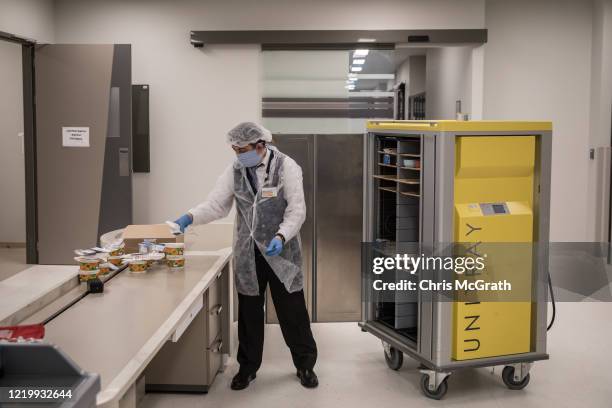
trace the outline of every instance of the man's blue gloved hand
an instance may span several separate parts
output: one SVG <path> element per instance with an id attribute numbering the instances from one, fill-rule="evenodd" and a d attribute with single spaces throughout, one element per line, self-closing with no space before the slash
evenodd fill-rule
<path id="1" fill-rule="evenodd" d="M 179 225 L 181 232 L 184 233 L 186 228 L 193 223 L 193 220 L 191 215 L 189 214 L 185 214 L 175 221 L 175 223 Z"/>
<path id="2" fill-rule="evenodd" d="M 265 254 L 268 256 L 274 256 L 278 255 L 282 252 L 283 246 L 283 242 L 281 238 L 277 236 L 272 239 L 267 248 Z"/>

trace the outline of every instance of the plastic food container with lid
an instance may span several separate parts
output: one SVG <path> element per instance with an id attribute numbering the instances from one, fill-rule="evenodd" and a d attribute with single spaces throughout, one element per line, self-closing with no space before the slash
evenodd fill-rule
<path id="1" fill-rule="evenodd" d="M 109 251 L 109 255 L 112 256 L 119 256 L 124 254 L 125 252 L 125 244 L 123 243 L 119 244 L 114 244 L 110 246 Z"/>
<path id="2" fill-rule="evenodd" d="M 123 260 L 122 256 L 109 256 L 108 258 L 108 262 L 116 266 L 120 266 L 123 262 Z"/>
<path id="3" fill-rule="evenodd" d="M 99 276 L 103 276 L 109 274 L 111 270 L 111 267 L 109 263 L 104 263 L 99 265 L 99 272 L 98 274 Z"/>
<path id="4" fill-rule="evenodd" d="M 88 257 L 83 256 L 74 258 L 79 264 L 79 269 L 82 271 L 87 271 L 98 270 L 101 262 L 101 258 L 89 257 Z"/>
<path id="5" fill-rule="evenodd" d="M 88 271 L 83 270 L 79 270 L 79 281 L 82 282 L 86 282 L 97 278 L 101 270 L 97 269 L 93 269 L 95 270 L 86 270 Z"/>
<path id="6" fill-rule="evenodd" d="M 171 268 L 173 269 L 178 268 L 183 268 L 185 265 L 185 257 L 181 255 L 167 255 L 166 257 L 167 265 Z"/>
<path id="7" fill-rule="evenodd" d="M 139 273 L 147 272 L 146 271 L 148 266 L 146 260 L 132 260 L 129 262 L 129 266 L 130 272 Z"/>
<path id="8" fill-rule="evenodd" d="M 184 254 L 184 248 L 185 244 L 183 243 L 166 243 L 164 249 L 164 253 L 169 256 L 185 255 Z"/>

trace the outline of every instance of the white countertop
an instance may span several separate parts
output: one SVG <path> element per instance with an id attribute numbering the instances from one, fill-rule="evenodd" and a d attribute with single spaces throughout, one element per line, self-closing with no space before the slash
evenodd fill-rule
<path id="1" fill-rule="evenodd" d="M 143 274 L 132 274 L 127 269 L 106 283 L 104 294 L 90 294 L 46 325 L 45 341 L 58 345 L 66 353 L 84 370 L 100 374 L 102 389 L 97 398 L 97 406 L 107 406 L 115 404 L 138 378 L 155 355 L 174 332 L 195 301 L 203 294 L 229 261 L 231 249 L 216 251 L 204 251 L 193 254 L 188 253 L 184 270 L 172 271 L 165 267 L 158 266 Z"/>
<path id="2" fill-rule="evenodd" d="M 35 265 L 0 282 L 0 325 L 13 325 L 37 310 L 48 301 L 46 298 L 50 295 L 57 297 L 77 286 L 78 266 Z"/>
<path id="3" fill-rule="evenodd" d="M 101 391 L 97 397 L 97 406 L 114 406 L 136 380 L 190 311 L 193 305 L 214 281 L 230 260 L 231 248 L 215 251 L 186 251 L 186 267 L 182 270 L 171 270 L 161 264 L 142 274 L 135 274 L 126 269 L 105 283 L 104 294 L 89 294 L 45 325 L 45 342 L 57 345 L 85 371 L 97 373 L 101 376 Z M 72 280 L 78 283 L 46 306 L 34 309 L 28 314 L 23 313 L 21 324 L 35 323 L 44 320 L 68 304 L 84 290 L 77 280 L 78 266 L 36 266 L 0 283 L 0 310 L 7 314 L 38 298 L 64 282 Z"/>

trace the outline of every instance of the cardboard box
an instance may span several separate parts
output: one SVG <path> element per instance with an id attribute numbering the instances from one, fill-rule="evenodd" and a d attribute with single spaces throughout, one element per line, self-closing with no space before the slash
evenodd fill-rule
<path id="1" fill-rule="evenodd" d="M 123 232 L 123 239 L 125 243 L 125 249 L 126 253 L 131 253 L 138 252 L 138 244 L 146 239 L 159 243 L 180 242 L 184 242 L 184 235 L 173 235 L 170 228 L 167 224 L 152 224 L 150 225 L 128 225 Z"/>

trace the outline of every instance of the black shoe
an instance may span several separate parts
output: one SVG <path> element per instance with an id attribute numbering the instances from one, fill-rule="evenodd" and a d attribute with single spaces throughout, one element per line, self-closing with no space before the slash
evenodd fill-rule
<path id="1" fill-rule="evenodd" d="M 247 374 L 239 372 L 233 377 L 231 384 L 231 389 L 234 390 L 240 390 L 244 389 L 248 387 L 251 381 L 252 381 L 256 378 L 256 374 Z"/>
<path id="2" fill-rule="evenodd" d="M 298 369 L 296 374 L 299 378 L 302 385 L 307 388 L 316 388 L 318 385 L 318 379 L 316 375 L 313 370 L 309 369 Z"/>

